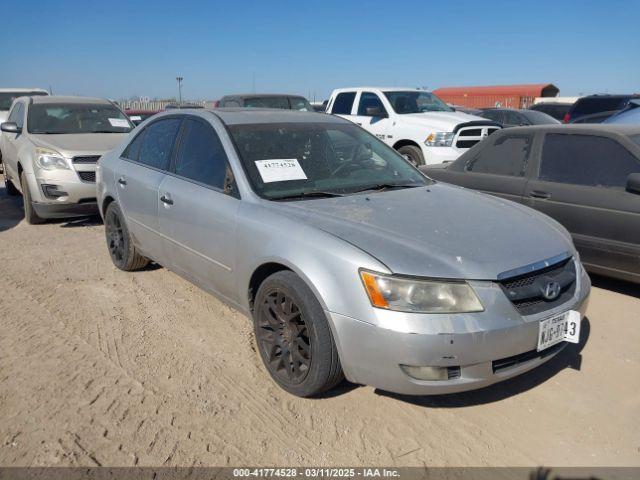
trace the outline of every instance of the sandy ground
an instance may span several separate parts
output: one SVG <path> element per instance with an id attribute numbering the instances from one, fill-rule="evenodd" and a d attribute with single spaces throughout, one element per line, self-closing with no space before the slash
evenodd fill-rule
<path id="1" fill-rule="evenodd" d="M 630 284 L 596 279 L 581 342 L 531 373 L 480 391 L 443 397 L 401 397 L 346 383 L 326 399 L 302 400 L 286 394 L 271 382 L 256 353 L 249 321 L 204 292 L 161 267 L 132 274 L 116 271 L 108 257 L 101 224 L 94 220 L 28 226 L 22 220 L 20 199 L 9 198 L 0 188 L 0 466 L 135 465 L 304 465 L 475 466 L 532 465 L 583 466 L 640 465 L 640 289 Z"/>

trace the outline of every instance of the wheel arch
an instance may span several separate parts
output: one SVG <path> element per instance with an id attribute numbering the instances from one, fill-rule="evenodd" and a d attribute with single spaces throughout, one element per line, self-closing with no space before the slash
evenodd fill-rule
<path id="1" fill-rule="evenodd" d="M 398 141 L 392 147 L 396 150 L 405 146 L 414 146 L 420 149 L 420 145 L 416 142 L 412 140 L 407 139 L 403 139 Z"/>
<path id="2" fill-rule="evenodd" d="M 270 261 L 261 264 L 254 270 L 250 278 L 247 290 L 247 297 L 249 309 L 253 313 L 255 297 L 260 286 L 268 277 L 280 271 L 293 271 L 290 267 L 276 261 Z"/>

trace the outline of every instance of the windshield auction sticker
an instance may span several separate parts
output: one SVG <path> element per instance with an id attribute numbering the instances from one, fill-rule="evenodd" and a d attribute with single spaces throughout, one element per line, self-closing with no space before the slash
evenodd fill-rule
<path id="1" fill-rule="evenodd" d="M 264 183 L 297 180 L 306 180 L 307 176 L 300 165 L 297 159 L 273 159 L 254 161 Z"/>
<path id="2" fill-rule="evenodd" d="M 130 126 L 127 120 L 126 119 L 114 118 L 109 118 L 109 123 L 110 121 L 111 126 L 116 127 L 123 128 L 127 128 Z"/>

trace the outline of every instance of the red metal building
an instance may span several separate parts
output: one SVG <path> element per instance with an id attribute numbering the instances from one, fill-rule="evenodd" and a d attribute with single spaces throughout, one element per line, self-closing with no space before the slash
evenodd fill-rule
<path id="1" fill-rule="evenodd" d="M 492 107 L 507 108 L 527 108 L 532 105 L 536 97 L 556 97 L 560 90 L 552 84 L 524 84 L 520 85 L 491 86 L 459 87 L 446 87 L 437 89 L 432 92 L 449 104 L 458 105 L 475 108 L 488 108 Z"/>

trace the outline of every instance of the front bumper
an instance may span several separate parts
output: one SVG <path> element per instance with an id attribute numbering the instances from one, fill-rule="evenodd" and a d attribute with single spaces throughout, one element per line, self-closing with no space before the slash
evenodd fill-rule
<path id="1" fill-rule="evenodd" d="M 463 153 L 467 151 L 466 149 L 460 149 L 453 147 L 430 147 L 422 144 L 421 147 L 426 165 L 438 164 L 448 162 L 453 162 Z"/>
<path id="2" fill-rule="evenodd" d="M 552 347 L 546 351 L 536 352 L 540 320 L 568 310 L 579 310 L 583 318 L 587 307 L 591 281 L 581 267 L 575 297 L 559 307 L 531 317 L 521 317 L 504 295 L 496 294 L 494 304 L 483 302 L 487 310 L 476 314 L 452 315 L 420 315 L 383 311 L 388 321 L 375 325 L 332 312 L 326 312 L 331 321 L 345 375 L 350 381 L 402 394 L 416 395 L 446 394 L 481 388 L 523 373 L 547 361 L 560 351 L 562 346 Z M 449 367 L 460 373 L 453 379 L 435 381 L 418 380 L 408 376 L 399 365 Z M 409 314 L 428 323 L 422 331 L 404 321 Z M 485 299 L 492 287 L 486 286 Z M 515 361 L 496 363 L 514 357 Z M 397 320 L 398 330 L 392 327 Z"/>
<path id="3" fill-rule="evenodd" d="M 65 218 L 98 214 L 96 184 L 92 182 L 85 182 L 81 180 L 77 172 L 73 170 L 61 170 L 59 171 L 39 171 L 35 174 L 28 174 L 27 177 L 35 211 L 41 218 Z M 58 189 L 66 194 L 57 198 L 48 198 L 43 189 L 43 185 L 55 185 Z"/>

